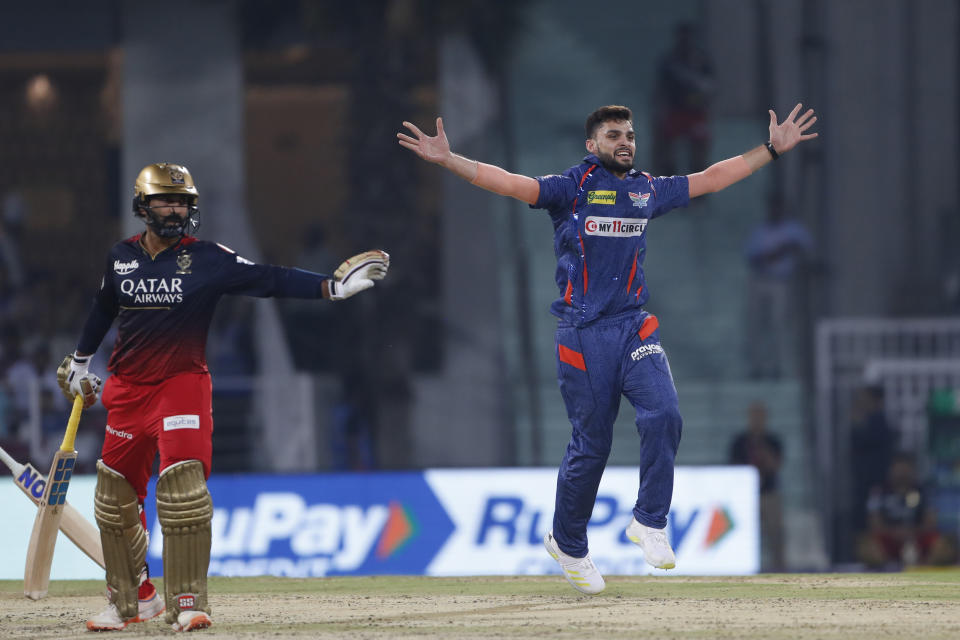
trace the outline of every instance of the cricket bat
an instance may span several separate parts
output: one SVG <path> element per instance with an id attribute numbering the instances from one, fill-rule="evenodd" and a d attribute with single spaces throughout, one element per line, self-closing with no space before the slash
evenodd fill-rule
<path id="1" fill-rule="evenodd" d="M 69 502 L 65 502 L 62 519 L 60 523 L 60 530 L 82 551 L 101 567 L 105 568 L 102 551 L 99 530 L 78 512 Z M 0 460 L 11 470 L 15 484 L 36 504 L 39 504 L 46 486 L 46 478 L 34 467 L 30 464 L 20 464 L 0 446 Z"/>
<path id="2" fill-rule="evenodd" d="M 75 438 L 83 405 L 83 398 L 81 394 L 76 394 L 65 434 L 61 446 L 54 456 L 47 479 L 47 484 L 39 504 L 27 552 L 24 580 L 24 595 L 34 600 L 42 599 L 47 593 L 54 549 L 66 501 L 66 496 L 77 455 L 74 449 Z"/>

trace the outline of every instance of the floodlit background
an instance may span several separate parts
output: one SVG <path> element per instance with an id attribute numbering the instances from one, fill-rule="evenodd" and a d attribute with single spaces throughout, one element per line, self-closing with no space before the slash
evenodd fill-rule
<path id="1" fill-rule="evenodd" d="M 671 161 L 654 136 L 678 116 L 665 69 L 680 25 L 688 25 L 686 47 L 703 62 L 697 88 L 678 91 L 701 105 L 700 151 L 713 163 L 765 142 L 769 107 L 782 117 L 799 101 L 818 110 L 820 135 L 753 177 L 658 220 L 648 228 L 647 278 L 686 422 L 678 460 L 680 465 L 769 464 L 760 475 L 764 570 L 821 570 L 864 566 L 859 542 L 868 525 L 867 501 L 898 460 L 914 467 L 917 491 L 947 541 L 960 529 L 960 216 L 959 8 L 952 0 L 684 0 L 611 4 L 553 0 L 488 1 L 382 0 L 354 2 L 179 0 L 156 3 L 93 0 L 4 5 L 0 28 L 0 335 L 5 382 L 0 397 L 0 444 L 16 458 L 45 470 L 68 413 L 52 374 L 63 356 L 73 350 L 112 243 L 143 228 L 131 211 L 133 180 L 142 166 L 159 160 L 187 164 L 200 188 L 201 238 L 220 241 L 250 259 L 330 273 L 343 258 L 376 246 L 392 253 L 391 275 L 371 292 L 341 303 L 224 298 L 215 319 L 207 351 L 214 382 L 214 474 L 557 466 L 570 431 L 556 383 L 551 302 L 556 296 L 551 224 L 544 213 L 479 190 L 397 146 L 395 134 L 408 119 L 431 133 L 440 114 L 455 151 L 529 175 L 557 174 L 583 157 L 583 120 L 597 105 L 626 103 L 634 112 L 640 170 L 696 171 L 698 151 L 679 138 Z M 78 441 L 82 472 L 91 473 L 102 441 L 105 411 L 87 411 Z M 630 467 L 640 446 L 628 404 L 620 414 L 610 464 Z M 788 247 L 760 267 L 764 220 L 774 211 L 791 221 Z M 103 374 L 112 344 L 110 335 L 92 365 Z M 748 426 L 772 435 L 734 444 Z"/>

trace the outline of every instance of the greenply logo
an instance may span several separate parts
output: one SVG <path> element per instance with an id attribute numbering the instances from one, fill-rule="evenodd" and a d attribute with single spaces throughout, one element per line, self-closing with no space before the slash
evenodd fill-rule
<path id="1" fill-rule="evenodd" d="M 598 190 L 596 191 L 589 191 L 587 195 L 587 203 L 591 204 L 615 205 L 617 192 L 612 190 Z"/>

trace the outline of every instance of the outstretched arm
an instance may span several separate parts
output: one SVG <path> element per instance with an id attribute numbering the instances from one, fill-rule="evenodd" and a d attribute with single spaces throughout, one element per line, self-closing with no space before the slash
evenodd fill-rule
<path id="1" fill-rule="evenodd" d="M 768 145 L 760 145 L 738 156 L 715 163 L 703 171 L 688 176 L 689 186 L 689 194 L 691 198 L 721 190 L 746 177 L 797 145 L 802 141 L 818 137 L 818 133 L 805 133 L 817 120 L 813 109 L 808 109 L 801 117 L 796 117 L 803 105 L 798 103 L 784 121 L 778 124 L 775 112 L 769 109 L 769 144 L 773 149 L 772 153 Z"/>
<path id="2" fill-rule="evenodd" d="M 404 121 L 403 125 L 412 132 L 413 136 L 398 131 L 397 136 L 400 145 L 414 152 L 422 159 L 442 166 L 473 184 L 490 191 L 515 198 L 529 204 L 535 204 L 539 196 L 539 182 L 531 177 L 510 173 L 499 167 L 473 160 L 452 152 L 443 128 L 442 118 L 436 120 L 437 136 L 428 136 L 412 123 Z"/>

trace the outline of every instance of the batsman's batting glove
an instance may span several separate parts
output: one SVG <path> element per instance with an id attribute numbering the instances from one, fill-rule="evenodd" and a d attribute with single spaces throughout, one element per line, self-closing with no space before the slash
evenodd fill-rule
<path id="1" fill-rule="evenodd" d="M 91 356 L 79 356 L 74 353 L 66 356 L 58 368 L 57 373 L 58 384 L 67 399 L 72 401 L 77 394 L 82 395 L 84 402 L 84 407 L 88 408 L 96 403 L 102 388 L 102 381 L 98 376 L 88 371 L 89 364 Z"/>
<path id="2" fill-rule="evenodd" d="M 383 279 L 386 275 L 389 268 L 390 260 L 389 254 L 380 250 L 370 250 L 347 259 L 334 271 L 334 278 L 329 281 L 329 295 L 331 300 L 342 300 L 374 286 L 374 281 Z"/>

